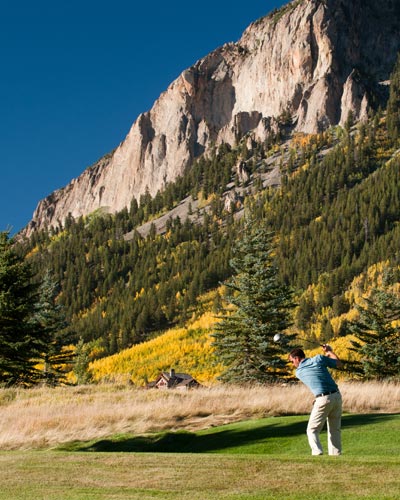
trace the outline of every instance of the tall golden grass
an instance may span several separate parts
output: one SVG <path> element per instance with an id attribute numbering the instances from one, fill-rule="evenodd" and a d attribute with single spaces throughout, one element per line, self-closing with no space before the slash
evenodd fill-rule
<path id="1" fill-rule="evenodd" d="M 87 440 L 104 438 L 117 433 L 145 433 L 154 431 L 186 429 L 195 430 L 246 419 L 277 415 L 307 414 L 310 410 L 313 397 L 302 384 L 243 387 L 222 385 L 183 392 L 174 390 L 146 390 L 120 385 L 105 385 L 23 389 L 0 389 L 0 449 L 5 450 L 55 447 L 60 444 L 76 440 Z M 340 384 L 344 402 L 344 411 L 352 413 L 387 412 L 395 413 L 400 412 L 400 384 L 371 382 L 345 382 Z"/>

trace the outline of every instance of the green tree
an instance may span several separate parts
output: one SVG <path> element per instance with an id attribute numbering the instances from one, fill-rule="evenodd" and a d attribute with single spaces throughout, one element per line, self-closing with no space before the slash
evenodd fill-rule
<path id="1" fill-rule="evenodd" d="M 400 319 L 400 298 L 391 292 L 384 289 L 374 289 L 369 298 L 365 299 L 365 304 L 356 306 L 359 312 L 359 319 L 349 324 L 350 331 L 358 338 L 353 343 L 352 349 L 360 355 L 361 373 L 366 379 L 382 379 L 399 378 L 400 372 L 400 327 L 394 323 Z"/>
<path id="2" fill-rule="evenodd" d="M 72 343 L 71 333 L 65 335 L 66 321 L 62 306 L 55 301 L 59 291 L 58 284 L 53 280 L 49 271 L 47 271 L 39 288 L 39 297 L 36 318 L 41 326 L 46 337 L 46 343 L 43 355 L 44 364 L 43 373 L 43 378 L 46 383 L 53 385 L 60 381 L 64 376 L 64 372 L 63 365 L 72 361 L 73 353 L 66 345 L 70 340 Z"/>
<path id="3" fill-rule="evenodd" d="M 304 330 L 308 328 L 315 310 L 315 305 L 313 295 L 309 295 L 303 294 L 300 298 L 298 302 L 298 306 L 296 311 L 295 318 L 296 326 L 301 329 Z"/>
<path id="4" fill-rule="evenodd" d="M 334 334 L 332 326 L 330 321 L 328 318 L 324 317 L 322 320 L 321 325 L 321 333 L 320 340 L 321 342 L 326 343 L 334 337 Z"/>
<path id="5" fill-rule="evenodd" d="M 76 377 L 78 385 L 83 385 L 88 383 L 91 381 L 91 377 L 88 368 L 90 361 L 90 353 L 93 346 L 94 342 L 85 344 L 81 337 L 76 347 L 75 358 L 75 362 L 73 371 Z"/>
<path id="6" fill-rule="evenodd" d="M 390 137 L 395 141 L 398 141 L 400 134 L 400 52 L 398 58 L 393 71 L 391 75 L 390 82 L 390 94 L 387 107 L 387 126 Z"/>
<path id="7" fill-rule="evenodd" d="M 46 334 L 43 327 L 37 320 L 38 286 L 32 282 L 33 275 L 30 265 L 13 250 L 12 242 L 7 232 L 0 232 L 0 239 L 0 376 L 0 382 L 9 385 L 15 384 L 30 385 L 38 381 L 41 376 L 40 370 L 36 367 L 46 347 Z"/>
<path id="8" fill-rule="evenodd" d="M 226 283 L 231 295 L 225 297 L 233 307 L 233 312 L 225 314 L 213 333 L 213 343 L 218 357 L 227 368 L 220 379 L 229 382 L 276 381 L 288 374 L 287 364 L 285 358 L 287 345 L 291 339 L 290 335 L 281 336 L 286 342 L 273 342 L 274 335 L 285 333 L 291 323 L 291 311 L 294 306 L 292 291 L 286 286 L 279 282 L 277 269 L 274 256 L 273 234 L 263 227 L 249 221 L 244 228 L 242 238 L 236 243 L 231 264 L 234 271 L 233 277 Z"/>

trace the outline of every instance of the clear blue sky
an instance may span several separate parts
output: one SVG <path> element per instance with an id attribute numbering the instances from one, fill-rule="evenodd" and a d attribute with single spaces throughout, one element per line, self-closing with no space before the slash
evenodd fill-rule
<path id="1" fill-rule="evenodd" d="M 0 232 L 10 228 L 12 235 L 28 223 L 38 202 L 55 190 L 65 185 L 121 142 L 140 113 L 149 110 L 162 91 L 185 69 L 216 48 L 227 42 L 236 42 L 249 24 L 287 2 L 280 0 L 203 0 L 199 2 L 176 0 L 171 2 L 122 0 L 70 0 L 63 2 L 44 0 L 3 1 L 0 16 L 0 150 L 1 172 L 0 195 Z"/>

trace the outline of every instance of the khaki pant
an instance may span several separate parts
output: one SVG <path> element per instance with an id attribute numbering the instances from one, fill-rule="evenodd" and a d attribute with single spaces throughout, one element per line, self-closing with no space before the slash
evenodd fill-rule
<path id="1" fill-rule="evenodd" d="M 310 447 L 313 455 L 323 455 L 323 449 L 320 442 L 319 435 L 326 421 L 327 422 L 328 442 L 328 451 L 329 455 L 341 455 L 341 427 L 342 401 L 341 394 L 338 392 L 333 394 L 316 398 L 309 420 L 307 430 L 307 435 Z"/>

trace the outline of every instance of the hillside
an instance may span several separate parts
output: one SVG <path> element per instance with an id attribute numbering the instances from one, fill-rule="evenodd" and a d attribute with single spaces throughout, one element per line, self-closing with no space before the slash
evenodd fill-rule
<path id="1" fill-rule="evenodd" d="M 19 238 L 18 251 L 28 259 L 40 280 L 48 273 L 59 286 L 57 302 L 64 310 L 67 327 L 59 335 L 66 347 L 72 342 L 77 348 L 84 367 L 92 358 L 108 356 L 156 337 L 172 327 L 181 327 L 206 312 L 219 313 L 225 306 L 217 290 L 212 300 L 204 301 L 200 298 L 209 291 L 216 290 L 232 273 L 230 262 L 235 241 L 240 239 L 244 217 L 262 223 L 276 234 L 276 257 L 280 280 L 294 290 L 297 302 L 293 317 L 293 329 L 300 337 L 316 343 L 348 336 L 348 320 L 354 317 L 353 307 L 379 283 L 397 292 L 399 282 L 400 212 L 400 62 L 392 71 L 389 98 L 384 109 L 370 110 L 369 116 L 357 121 L 351 112 L 343 126 L 334 126 L 315 134 L 299 133 L 294 126 L 294 117 L 287 111 L 278 117 L 275 129 L 263 141 L 257 141 L 252 134 L 247 134 L 234 146 L 224 142 L 201 156 L 178 177 L 152 196 L 148 190 L 137 200 L 133 198 L 129 207 L 115 214 L 99 210 L 75 219 L 70 215 L 63 225 L 47 230 L 36 231 L 28 238 Z M 162 362 L 156 369 L 170 369 Z"/>
<path id="2" fill-rule="evenodd" d="M 229 263 L 233 243 L 240 235 L 243 214 L 268 223 L 279 239 L 277 259 L 282 280 L 296 290 L 298 306 L 294 314 L 294 330 L 314 341 L 326 341 L 346 335 L 346 315 L 350 315 L 355 303 L 385 276 L 390 276 L 392 286 L 399 282 L 399 220 L 400 214 L 399 161 L 398 106 L 392 105 L 398 98 L 398 88 L 394 84 L 387 111 L 379 111 L 364 122 L 353 123 L 350 117 L 344 127 L 333 127 L 322 133 L 305 135 L 291 132 L 289 118 L 282 122 L 278 132 L 261 144 L 245 138 L 235 149 L 225 144 L 198 160 L 191 169 L 152 198 L 149 193 L 133 201 L 130 208 L 114 215 L 96 212 L 87 217 L 67 220 L 64 228 L 34 233 L 30 239 L 19 244 L 20 251 L 27 255 L 40 276 L 49 270 L 61 287 L 57 302 L 64 307 L 68 324 L 64 337 L 82 341 L 97 357 L 113 354 L 159 335 L 169 328 L 186 324 L 187 320 L 208 311 L 218 313 L 223 306 L 219 292 L 208 302 L 197 299 L 204 293 L 217 288 L 231 273 Z M 170 369 L 170 360 L 160 364 L 156 369 Z M 171 218 L 177 209 L 181 217 Z"/>
<path id="3" fill-rule="evenodd" d="M 88 371 L 91 382 L 108 382 L 131 383 L 139 387 L 143 387 L 157 378 L 160 373 L 169 367 L 174 369 L 178 372 L 188 373 L 202 385 L 210 386 L 215 383 L 222 370 L 221 364 L 215 361 L 214 350 L 211 345 L 212 340 L 210 334 L 217 318 L 209 313 L 204 315 L 198 320 L 192 321 L 180 328 L 171 329 L 153 339 L 102 359 L 96 360 L 89 364 Z"/>

